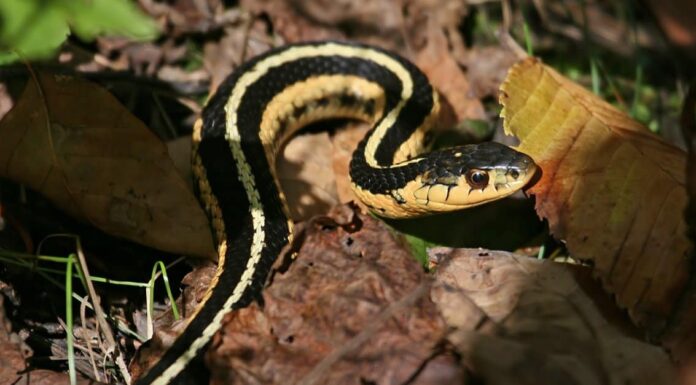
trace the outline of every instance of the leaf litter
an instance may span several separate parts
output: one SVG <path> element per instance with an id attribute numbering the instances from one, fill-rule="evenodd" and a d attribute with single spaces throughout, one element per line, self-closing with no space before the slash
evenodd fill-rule
<path id="1" fill-rule="evenodd" d="M 622 367 L 616 358 L 625 352 L 612 352 L 601 340 L 588 342 L 581 339 L 589 330 L 611 341 L 618 341 L 621 346 L 635 347 L 634 355 L 627 355 L 637 362 L 650 359 L 655 366 L 645 365 L 645 367 L 654 369 L 652 375 L 644 377 L 659 382 L 669 378 L 668 367 L 663 355 L 652 348 L 635 340 L 629 343 L 613 334 L 611 329 L 594 323 L 586 329 L 568 320 L 580 315 L 594 320 L 597 316 L 584 304 L 581 312 L 569 305 L 579 301 L 575 295 L 564 293 L 568 298 L 554 302 L 545 296 L 545 289 L 558 293 L 556 286 L 548 287 L 535 281 L 536 277 L 519 277 L 510 272 L 498 279 L 508 296 L 487 298 L 490 292 L 485 292 L 479 297 L 469 289 L 462 291 L 452 289 L 460 295 L 455 301 L 453 293 L 448 299 L 461 306 L 453 308 L 460 318 L 469 322 L 480 321 L 485 327 L 478 327 L 466 323 L 460 324 L 449 323 L 452 310 L 440 309 L 448 326 L 456 329 L 448 331 L 442 329 L 442 316 L 431 310 L 432 304 L 423 297 L 417 297 L 426 303 L 426 312 L 416 310 L 416 314 L 439 327 L 430 326 L 434 335 L 424 336 L 425 340 L 433 342 L 427 348 L 422 346 L 412 351 L 402 351 L 409 360 L 395 363 L 398 368 L 413 368 L 416 361 L 427 364 L 424 369 L 438 367 L 447 380 L 455 378 L 459 383 L 464 373 L 473 369 L 475 375 L 485 378 L 487 382 L 496 383 L 518 382 L 521 378 L 530 380 L 542 378 L 540 373 L 547 373 L 547 369 L 555 374 L 563 375 L 562 379 L 575 379 L 590 382 L 607 374 L 612 380 L 629 379 L 640 379 L 641 368 Z M 403 12 L 391 2 L 372 2 L 369 7 L 356 7 L 353 2 L 346 2 L 347 7 L 328 7 L 322 1 L 308 2 L 268 0 L 257 2 L 242 1 L 243 8 L 252 12 L 231 14 L 229 10 L 225 11 L 218 1 L 198 2 L 192 7 L 193 2 L 182 0 L 171 6 L 143 0 L 143 5 L 154 6 L 162 19 L 181 33 L 185 34 L 191 31 L 215 31 L 222 33 L 223 39 L 207 41 L 204 56 L 204 64 L 212 73 L 212 87 L 230 71 L 230 63 L 237 64 L 244 59 L 254 56 L 272 46 L 310 38 L 314 40 L 324 37 L 357 39 L 395 49 L 413 59 L 422 54 L 426 63 L 424 67 L 430 77 L 440 77 L 439 88 L 448 88 L 448 92 L 443 92 L 446 101 L 454 101 L 449 117 L 445 117 L 445 122 L 474 117 L 482 118 L 483 110 L 479 100 L 481 89 L 490 90 L 497 81 L 478 83 L 472 82 L 470 78 L 476 71 L 468 71 L 466 59 L 468 47 L 457 39 L 460 26 L 455 25 L 469 9 L 460 3 L 441 1 L 408 1 L 403 3 L 409 12 Z M 282 286 L 274 294 L 280 298 L 269 297 L 274 308 L 269 309 L 268 302 L 264 308 L 250 308 L 228 316 L 228 322 L 238 327 L 228 327 L 217 337 L 215 351 L 209 352 L 208 361 L 215 370 L 214 379 L 224 381 L 231 373 L 227 370 L 242 368 L 241 372 L 237 372 L 240 378 L 247 379 L 244 375 L 263 369 L 252 365 L 255 361 L 263 367 L 263 363 L 249 358 L 247 350 L 237 350 L 240 342 L 250 344 L 264 354 L 270 349 L 266 344 L 281 351 L 271 354 L 279 354 L 279 370 L 298 370 L 305 375 L 305 381 L 324 377 L 313 375 L 318 368 L 327 367 L 326 354 L 327 339 L 316 342 L 312 330 L 304 331 L 296 320 L 314 314 L 318 309 L 307 306 L 312 302 L 302 303 L 291 302 L 299 298 L 306 298 L 301 290 L 308 290 L 310 294 L 319 291 L 315 296 L 321 296 L 320 287 L 307 288 L 300 277 L 292 278 L 293 269 L 306 273 L 308 269 L 306 265 L 294 266 L 305 258 L 301 252 L 297 259 L 288 271 L 279 273 L 267 291 L 270 296 L 274 286 L 285 279 L 289 280 L 290 288 Z M 408 343 L 409 333 L 399 322 L 411 315 L 412 310 L 402 310 L 403 303 L 397 297 L 381 302 L 360 292 L 363 297 L 354 298 L 348 295 L 346 300 L 367 301 L 363 326 L 369 329 L 373 320 L 381 320 L 380 315 L 386 317 L 384 323 L 388 329 L 397 324 L 397 331 L 374 329 L 369 337 L 404 338 L 397 332 L 404 332 Z M 347 373 L 345 360 L 360 356 L 364 350 L 372 353 L 371 340 L 365 341 L 358 338 L 362 333 L 354 331 L 358 327 L 350 324 L 351 328 L 341 328 L 337 331 L 321 331 L 330 337 L 343 337 L 349 349 L 333 349 L 339 352 L 339 361 L 327 361 L 333 364 L 319 374 L 331 376 L 335 367 L 341 368 L 336 375 Z M 318 226 L 317 222 L 333 224 L 326 229 L 322 226 L 306 232 L 312 234 L 312 241 L 304 241 L 303 249 L 313 249 L 312 242 L 319 242 L 323 246 L 316 249 L 316 253 L 325 252 L 324 245 L 333 246 L 332 253 L 336 253 L 341 236 L 355 233 L 355 229 L 345 230 L 346 220 L 340 216 L 336 217 L 310 220 L 309 225 Z M 383 239 L 393 236 L 381 225 L 367 224 L 358 233 L 366 231 L 363 247 L 371 253 L 377 253 L 382 241 L 389 245 L 389 254 L 409 254 L 406 249 L 398 251 L 403 242 L 397 238 L 395 242 L 398 247 L 391 249 L 392 244 Z M 186 279 L 191 286 L 185 293 L 181 301 L 186 302 L 189 309 L 185 314 L 189 314 L 205 290 L 206 278 L 212 271 L 211 265 L 207 265 Z M 468 262 L 474 264 L 466 271 L 480 277 L 487 277 L 489 285 L 496 284 L 496 279 L 490 278 L 492 266 L 508 272 L 504 262 L 499 265 L 482 263 L 479 256 Z M 549 321 L 546 313 L 536 311 L 549 305 L 562 314 L 552 320 L 561 319 L 564 326 L 546 333 L 542 326 L 535 325 L 542 320 Z M 136 65 L 147 73 L 153 73 L 166 55 L 151 50 L 151 56 L 141 56 L 144 60 L 136 60 Z M 566 324 L 576 333 L 583 342 L 577 352 L 566 346 L 559 347 L 552 339 L 565 339 Z M 352 322 L 352 313 L 343 310 L 339 303 L 338 313 L 344 316 L 335 321 L 331 314 L 319 313 L 325 317 L 318 325 L 328 329 L 330 323 Z M 323 353 L 315 354 L 309 348 L 306 355 L 290 356 L 286 350 L 308 340 L 311 348 L 323 348 Z M 342 158 L 319 164 L 333 166 L 338 172 L 338 182 L 347 172 L 340 163 L 347 164 L 344 153 Z M 533 307 L 531 312 L 526 304 L 520 305 L 512 299 L 527 295 L 519 287 L 537 287 L 529 293 Z M 166 329 L 160 328 L 161 344 L 165 346 L 174 338 L 177 328 L 181 328 L 181 322 L 168 335 Z M 298 147 L 296 159 L 302 159 L 317 142 L 307 138 L 309 145 Z M 351 147 L 349 142 L 337 144 L 337 140 L 343 140 L 339 131 L 328 136 L 335 147 Z M 353 262 L 356 257 L 349 247 L 344 247 L 338 251 L 348 254 L 341 257 L 329 253 L 332 258 L 343 258 Z M 117 59 L 120 66 L 127 66 L 132 54 L 139 50 L 135 48 Z M 490 302 L 503 301 L 495 306 L 499 309 L 491 315 L 488 307 L 476 301 L 477 299 Z M 599 365 L 588 361 L 582 354 L 588 351 L 601 356 Z M 550 280 L 558 279 L 571 287 L 572 280 L 557 272 L 550 273 L 556 278 Z M 409 299 L 408 295 L 417 292 L 424 283 L 419 284 L 407 294 L 400 287 L 401 299 Z M 166 314 L 157 321 L 159 326 L 172 322 L 170 315 Z M 287 178 L 304 184 L 305 177 L 295 177 L 291 171 Z M 320 363 L 316 366 L 309 365 L 296 357 L 307 358 Z M 329 186 L 336 182 L 331 181 L 329 176 L 322 176 L 319 180 Z M 510 376 L 499 369 L 503 367 L 510 368 L 518 377 Z M 498 318 L 502 313 L 516 321 L 508 323 Z M 297 298 L 286 298 L 287 291 L 294 288 Z M 386 352 L 382 357 L 388 365 L 395 365 Z M 577 373 L 572 371 L 573 365 L 567 366 L 565 360 L 577 364 L 579 369 Z M 187 14 L 194 8 L 196 17 L 189 19 L 180 15 Z M 251 336 L 245 335 L 239 325 L 254 331 Z M 516 257 L 492 255 L 503 262 Z M 301 173 L 294 159 L 289 168 Z M 528 329 L 522 328 L 522 333 L 517 327 L 518 323 L 523 325 L 534 324 Z M 372 218 L 361 216 L 361 223 L 370 223 Z M 340 198 L 342 202 L 350 200 L 350 192 Z M 272 322 L 280 322 L 278 328 L 268 329 Z M 451 87 L 447 79 L 454 79 L 458 87 Z M 527 359 L 531 357 L 539 364 L 530 365 Z M 440 261 L 445 269 L 450 267 L 450 262 Z M 533 267 L 527 266 L 525 273 L 538 267 L 532 262 Z M 204 3 L 211 8 L 205 11 L 199 7 Z M 396 303 L 396 315 L 390 314 L 388 309 L 393 309 Z M 376 313 L 375 303 L 380 305 L 381 312 Z M 378 284 L 387 285 L 394 283 L 387 280 Z M 304 313 L 291 313 L 299 309 L 305 309 Z M 294 337 L 296 329 L 300 332 L 299 336 L 305 338 Z M 293 335 L 292 342 L 287 342 L 288 335 Z M 349 289 L 352 281 L 345 277 Z M 441 283 L 437 281 L 435 290 L 439 290 Z M 414 378 L 421 380 L 427 377 L 419 375 Z M 437 294 L 431 294 L 437 305 Z M 112 55 L 99 58 L 102 62 Z M 350 191 L 339 186 L 338 191 Z M 330 240 L 318 241 L 323 236 Z M 431 60 L 434 54 L 440 60 Z M 369 242 L 372 237 L 381 240 Z M 283 354 L 287 355 L 287 361 L 283 361 Z M 495 356 L 506 360 L 493 360 Z M 381 368 L 372 372 L 382 373 Z M 269 30 L 273 31 L 273 37 L 269 36 Z M 249 343 L 252 337 L 258 340 Z M 264 12 L 263 18 L 256 16 Z M 304 194 L 300 186 L 298 193 Z M 320 254 L 311 257 L 322 258 Z M 328 202 L 336 202 L 331 197 Z M 514 264 L 524 264 L 517 260 Z M 338 294 L 340 299 L 346 294 Z M 546 357 L 551 364 L 546 365 Z M 537 301 L 536 294 L 542 298 Z M 165 64 L 170 66 L 176 61 Z M 344 212 L 343 216 L 352 217 Z M 374 269 L 369 263 L 367 268 Z M 517 284 L 528 281 L 525 285 Z M 379 262 L 370 260 L 371 264 Z M 331 286 L 337 290 L 344 289 Z M 327 192 L 332 188 L 324 188 Z M 145 358 L 152 360 L 154 356 Z M 376 319 L 373 314 L 379 314 Z M 342 8 L 341 12 L 334 11 Z M 336 29 L 335 24 L 341 25 Z M 464 273 L 463 278 L 469 277 Z M 358 269 L 367 267 L 354 267 Z"/>
<path id="2" fill-rule="evenodd" d="M 284 263 L 280 263 L 263 295 L 263 307 L 256 304 L 227 315 L 206 356 L 214 384 L 238 384 L 313 383 L 352 384 L 357 382 L 427 384 L 456 383 L 471 375 L 489 384 L 536 384 L 542 377 L 550 383 L 594 384 L 599 383 L 672 384 L 675 377 L 667 356 L 660 348 L 626 335 L 625 326 L 609 322 L 573 274 L 573 267 L 502 252 L 479 249 L 434 248 L 429 252 L 438 269 L 432 279 L 410 255 L 409 247 L 381 222 L 363 214 L 353 206 L 339 206 L 326 216 L 318 216 L 305 223 L 300 233 L 296 257 L 289 251 Z M 215 272 L 210 268 L 205 268 L 209 279 Z M 205 290 L 198 285 L 197 293 L 201 295 Z"/>

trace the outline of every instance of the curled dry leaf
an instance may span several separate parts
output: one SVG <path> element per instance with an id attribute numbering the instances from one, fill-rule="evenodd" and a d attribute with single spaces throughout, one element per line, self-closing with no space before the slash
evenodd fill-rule
<path id="1" fill-rule="evenodd" d="M 338 221 L 328 217 L 319 217 L 309 222 L 299 254 L 286 271 L 276 273 L 271 284 L 263 293 L 264 310 L 255 305 L 228 315 L 223 328 L 214 339 L 207 358 L 214 384 L 349 384 L 364 383 L 387 384 L 427 384 L 462 383 L 462 372 L 449 355 L 434 355 L 434 350 L 444 330 L 444 325 L 427 296 L 429 280 L 404 247 L 396 241 L 384 225 L 368 216 L 342 213 Z"/>
<path id="2" fill-rule="evenodd" d="M 440 260 L 431 296 L 440 309 L 448 324 L 453 329 L 448 338 L 461 354 L 465 365 L 482 378 L 482 382 L 489 384 L 646 384 L 673 384 L 675 379 L 667 355 L 659 348 L 628 337 L 604 320 L 590 298 L 585 295 L 569 270 L 561 265 L 504 252 L 475 249 L 454 249 L 437 248 L 430 252 Z"/>
<path id="3" fill-rule="evenodd" d="M 212 256 L 214 252 L 208 223 L 195 198 L 175 169 L 162 142 L 131 114 L 108 92 L 92 83 L 76 78 L 39 74 L 37 79 L 29 81 L 17 104 L 0 123 L 0 175 L 27 185 L 46 196 L 57 206 L 75 217 L 88 222 L 108 233 L 166 251 L 198 256 Z"/>
<path id="4" fill-rule="evenodd" d="M 531 155 L 543 171 L 540 181 L 529 191 L 536 196 L 536 209 L 539 215 L 548 219 L 551 231 L 557 237 L 564 240 L 573 256 L 593 261 L 596 274 L 621 306 L 627 308 L 633 320 L 655 334 L 661 331 L 687 281 L 690 263 L 688 253 L 690 245 L 685 233 L 686 227 L 683 214 L 687 201 L 685 189 L 685 152 L 668 144 L 620 111 L 536 60 L 529 59 L 514 65 L 501 89 L 502 114 L 506 131 L 521 138 L 519 150 Z"/>

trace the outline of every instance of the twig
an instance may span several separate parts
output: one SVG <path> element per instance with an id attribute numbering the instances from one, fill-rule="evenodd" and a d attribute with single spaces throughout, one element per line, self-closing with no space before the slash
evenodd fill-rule
<path id="1" fill-rule="evenodd" d="M 81 323 L 82 325 L 81 336 L 85 342 L 88 351 L 89 359 L 94 375 L 95 380 L 98 381 L 103 382 L 100 375 L 97 367 L 93 349 L 89 340 L 89 336 L 86 332 L 87 329 L 86 312 L 88 302 L 86 297 L 81 298 L 80 315 Z M 98 337 L 98 331 L 97 334 Z"/>

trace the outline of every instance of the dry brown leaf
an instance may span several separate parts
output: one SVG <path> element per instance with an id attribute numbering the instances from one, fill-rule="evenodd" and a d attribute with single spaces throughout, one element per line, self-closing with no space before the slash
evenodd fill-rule
<path id="1" fill-rule="evenodd" d="M 166 143 L 168 154 L 174 166 L 184 180 L 192 183 L 187 184 L 189 188 L 193 189 L 192 180 L 193 182 L 193 176 L 191 164 L 191 157 L 192 141 L 190 136 L 183 136 Z"/>
<path id="2" fill-rule="evenodd" d="M 205 68 L 210 74 L 210 88 L 211 94 L 226 77 L 241 63 L 266 51 L 272 47 L 272 42 L 267 36 L 267 24 L 260 19 L 250 19 L 238 24 L 229 26 L 223 29 L 223 36 L 218 40 L 207 41 L 204 45 L 203 62 Z"/>
<path id="3" fill-rule="evenodd" d="M 518 56 L 510 49 L 500 44 L 500 46 L 473 47 L 467 51 L 461 62 L 467 68 L 467 77 L 470 83 L 470 93 L 479 99 L 481 98 L 497 96 L 500 86 L 504 80 L 511 66 L 519 60 Z"/>
<path id="4" fill-rule="evenodd" d="M 322 25 L 301 15 L 289 0 L 241 0 L 240 6 L 245 9 L 256 15 L 267 15 L 270 19 L 273 27 L 273 31 L 289 43 L 303 41 L 317 40 L 336 39 L 344 38 L 344 35 L 332 27 L 326 25 Z"/>
<path id="5" fill-rule="evenodd" d="M 336 180 L 332 167 L 333 147 L 327 131 L 316 133 L 307 133 L 293 138 L 285 147 L 277 165 L 277 173 L 283 191 L 287 199 L 292 219 L 296 221 L 306 220 L 314 216 L 324 214 L 332 207 L 337 204 Z"/>
<path id="6" fill-rule="evenodd" d="M 466 3 L 456 0 L 438 0 L 395 2 L 387 0 L 335 1 L 319 0 L 303 1 L 295 0 L 242 1 L 242 7 L 256 14 L 268 14 L 276 32 L 288 42 L 295 42 L 328 39 L 344 39 L 348 37 L 353 40 L 376 45 L 397 52 L 406 57 L 411 56 L 454 110 L 457 120 L 486 118 L 482 103 L 470 91 L 469 83 L 463 70 L 459 67 L 456 56 L 462 56 L 465 47 L 458 31 L 459 22 L 466 12 Z"/>
<path id="7" fill-rule="evenodd" d="M 335 177 L 338 199 L 341 203 L 355 202 L 359 205 L 363 206 L 365 213 L 368 210 L 355 195 L 351 186 L 349 174 L 349 165 L 353 154 L 358 144 L 368 132 L 371 126 L 363 123 L 350 123 L 346 129 L 339 130 L 331 137 L 333 152 L 332 165 Z"/>
<path id="8" fill-rule="evenodd" d="M 345 206 L 340 206 L 344 210 L 329 217 L 319 217 L 309 222 L 299 254 L 286 271 L 276 273 L 271 284 L 263 293 L 263 310 L 254 305 L 228 315 L 224 326 L 214 339 L 207 358 L 214 384 L 349 384 L 364 383 L 387 384 L 428 384 L 461 383 L 463 372 L 448 354 L 432 355 L 445 326 L 427 297 L 429 280 L 404 246 L 396 240 L 382 223 L 368 216 L 358 214 Z"/>
<path id="9" fill-rule="evenodd" d="M 53 203 L 73 216 L 90 223 L 108 233 L 166 251 L 206 257 L 214 255 L 208 223 L 195 198 L 177 172 L 168 156 L 166 147 L 139 120 L 134 117 L 107 91 L 89 82 L 75 78 L 40 74 L 36 81 L 30 80 L 16 105 L 0 123 L 0 175 L 25 184 L 49 198 Z"/>
<path id="10" fill-rule="evenodd" d="M 25 359 L 28 354 L 22 351 L 23 342 L 19 336 L 12 332 L 12 328 L 10 320 L 6 318 L 4 306 L 4 296 L 0 294 L 0 350 L 3 354 L 0 354 L 0 385 L 5 385 L 14 384 L 21 376 L 19 372 L 26 370 L 26 364 Z"/>
<path id="11" fill-rule="evenodd" d="M 685 152 L 666 143 L 620 111 L 534 59 L 528 59 L 514 66 L 502 88 L 501 100 L 506 132 L 518 136 L 521 141 L 519 149 L 533 157 L 543 171 L 541 179 L 530 191 L 536 196 L 536 208 L 539 215 L 548 219 L 552 234 L 565 241 L 573 256 L 593 261 L 596 275 L 600 277 L 606 289 L 615 295 L 618 303 L 629 310 L 633 320 L 653 333 L 661 331 L 687 281 L 690 263 L 687 253 L 690 245 L 685 235 L 686 226 L 682 216 L 687 202 L 684 182 Z"/>
<path id="12" fill-rule="evenodd" d="M 662 342 L 669 350 L 674 360 L 682 364 L 681 368 L 683 375 L 691 380 L 684 379 L 683 384 L 696 384 L 696 334 L 693 330 L 696 330 L 696 282 L 692 279 L 682 295 L 666 332 L 662 337 Z M 696 83 L 692 83 L 687 94 L 684 98 L 680 122 L 682 133 L 688 150 L 688 158 L 686 170 L 686 186 L 689 202 L 685 215 L 688 228 L 688 236 L 692 241 L 696 240 Z M 696 252 L 692 247 L 691 254 L 692 259 Z"/>
<path id="13" fill-rule="evenodd" d="M 457 123 L 466 119 L 487 119 L 482 103 L 471 91 L 469 81 L 465 73 L 458 63 L 456 55 L 462 55 L 465 50 L 464 42 L 460 40 L 457 30 L 458 23 L 466 12 L 466 4 L 460 1 L 442 0 L 431 0 L 413 3 L 410 11 L 413 15 L 407 20 L 411 34 L 411 46 L 415 47 L 414 61 L 425 74 L 433 85 L 442 95 L 445 103 L 453 109 Z"/>
<path id="14" fill-rule="evenodd" d="M 463 362 L 488 384 L 649 384 L 674 384 L 674 374 L 667 355 L 659 348 L 628 337 L 604 320 L 592 300 L 584 294 L 567 267 L 547 261 L 541 261 L 504 252 L 475 249 L 456 249 L 436 248 L 429 253 L 440 261 L 431 295 L 453 332 L 448 337 L 462 355 Z"/>

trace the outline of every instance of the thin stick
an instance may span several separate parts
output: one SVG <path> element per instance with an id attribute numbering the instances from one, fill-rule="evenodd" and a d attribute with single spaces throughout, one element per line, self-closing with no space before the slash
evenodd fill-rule
<path id="1" fill-rule="evenodd" d="M 86 332 L 87 328 L 86 313 L 87 305 L 87 298 L 83 297 L 81 301 L 80 312 L 80 316 L 82 327 L 82 331 L 81 335 L 84 341 L 88 351 L 89 359 L 96 381 L 104 382 L 99 374 L 96 362 L 93 349 L 89 340 L 88 332 Z"/>

